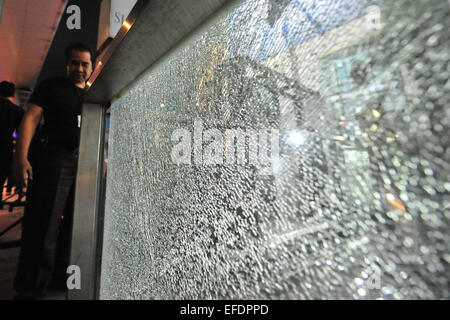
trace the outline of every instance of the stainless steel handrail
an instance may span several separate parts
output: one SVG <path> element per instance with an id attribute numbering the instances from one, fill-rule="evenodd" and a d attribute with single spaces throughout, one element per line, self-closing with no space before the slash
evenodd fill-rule
<path id="1" fill-rule="evenodd" d="M 113 54 L 118 48 L 136 21 L 140 13 L 144 10 L 145 6 L 149 3 L 149 0 L 138 0 L 133 8 L 129 14 L 116 35 L 112 41 L 108 45 L 100 54 L 96 59 L 96 65 L 94 71 L 87 82 L 85 90 L 88 91 L 92 85 L 101 73 L 103 69 Z"/>

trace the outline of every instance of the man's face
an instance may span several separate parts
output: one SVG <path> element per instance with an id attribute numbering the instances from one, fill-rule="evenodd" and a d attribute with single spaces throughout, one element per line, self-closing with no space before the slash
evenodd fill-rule
<path id="1" fill-rule="evenodd" d="M 73 81 L 77 85 L 81 85 L 84 87 L 85 83 L 90 76 L 93 70 L 91 60 L 90 53 L 85 51 L 81 51 L 73 50 L 70 58 L 67 63 L 66 67 L 67 71 L 67 77 Z"/>

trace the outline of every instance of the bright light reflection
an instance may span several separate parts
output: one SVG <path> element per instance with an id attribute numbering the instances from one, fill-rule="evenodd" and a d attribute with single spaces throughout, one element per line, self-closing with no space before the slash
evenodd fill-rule
<path id="1" fill-rule="evenodd" d="M 124 21 L 123 25 L 126 27 L 127 31 L 131 28 L 131 24 L 127 21 Z"/>
<path id="2" fill-rule="evenodd" d="M 291 145 L 298 146 L 304 143 L 306 139 L 306 137 L 301 132 L 295 131 L 293 133 L 292 131 L 289 135 L 288 141 Z"/>

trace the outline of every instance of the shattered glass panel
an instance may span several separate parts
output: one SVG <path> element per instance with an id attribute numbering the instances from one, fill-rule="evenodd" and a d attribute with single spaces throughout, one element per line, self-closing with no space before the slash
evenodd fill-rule
<path id="1" fill-rule="evenodd" d="M 100 298 L 108 299 L 449 299 L 450 240 L 448 231 L 450 215 L 449 56 L 449 2 L 443 0 L 411 1 L 332 0 L 328 1 L 296 0 L 248 0 L 228 9 L 150 68 L 111 108 L 111 121 L 103 255 Z"/>

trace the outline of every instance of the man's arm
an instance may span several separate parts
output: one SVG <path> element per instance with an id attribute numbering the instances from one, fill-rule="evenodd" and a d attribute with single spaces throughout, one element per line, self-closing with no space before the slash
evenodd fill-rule
<path id="1" fill-rule="evenodd" d="M 28 179 L 32 179 L 32 168 L 28 160 L 28 153 L 29 147 L 37 126 L 42 118 L 43 108 L 34 104 L 30 104 L 27 111 L 23 117 L 18 130 L 18 135 L 16 145 L 16 151 L 14 155 L 13 168 L 13 178 L 19 188 L 27 187 Z"/>

